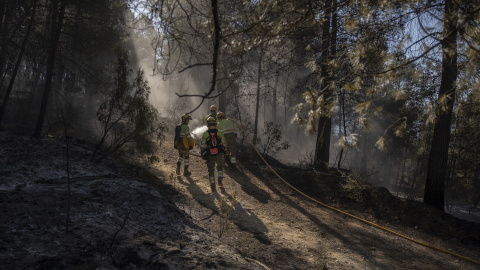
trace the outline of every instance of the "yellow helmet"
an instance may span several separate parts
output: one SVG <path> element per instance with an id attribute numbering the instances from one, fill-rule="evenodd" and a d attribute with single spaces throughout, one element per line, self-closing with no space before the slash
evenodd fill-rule
<path id="1" fill-rule="evenodd" d="M 216 113 L 217 109 L 217 106 L 213 105 L 210 107 L 210 111 L 215 111 Z"/>
<path id="2" fill-rule="evenodd" d="M 187 114 L 182 115 L 181 117 L 182 121 L 184 121 L 188 119 L 188 120 L 192 120 L 192 116 L 191 118 L 190 114 L 187 113 Z"/>
<path id="3" fill-rule="evenodd" d="M 217 123 L 215 118 L 213 117 L 208 117 L 207 120 L 207 124 L 208 126 L 215 125 L 215 127 Z"/>
<path id="4" fill-rule="evenodd" d="M 219 111 L 216 115 L 217 118 L 220 119 L 224 119 L 225 118 L 225 114 L 223 112 Z"/>

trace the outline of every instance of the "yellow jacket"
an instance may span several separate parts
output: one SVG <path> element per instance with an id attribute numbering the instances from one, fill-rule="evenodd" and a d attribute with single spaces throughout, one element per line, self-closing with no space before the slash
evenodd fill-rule
<path id="1" fill-rule="evenodd" d="M 218 130 L 223 131 L 221 132 L 225 135 L 230 134 L 235 134 L 235 125 L 231 120 L 227 119 L 222 119 L 218 124 L 217 126 Z"/>
<path id="2" fill-rule="evenodd" d="M 180 138 L 182 138 L 183 145 L 184 145 L 186 149 L 190 149 L 190 145 L 192 148 L 195 147 L 195 142 L 191 135 L 189 127 L 187 124 L 182 124 L 180 131 Z"/>

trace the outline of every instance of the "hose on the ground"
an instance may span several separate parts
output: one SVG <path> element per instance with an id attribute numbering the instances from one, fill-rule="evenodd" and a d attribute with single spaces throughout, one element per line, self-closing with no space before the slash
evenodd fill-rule
<path id="1" fill-rule="evenodd" d="M 298 193 L 308 199 L 324 207 L 355 219 L 370 225 L 377 228 L 418 244 L 453 256 L 475 264 L 480 265 L 480 262 L 466 257 L 449 251 L 444 249 L 433 246 L 422 242 L 406 236 L 374 223 L 351 214 L 328 205 L 317 200 L 307 195 L 289 183 L 280 176 L 270 165 L 263 157 L 250 139 L 245 131 L 242 126 L 238 122 L 233 119 L 228 119 L 235 123 L 242 131 L 245 137 L 263 161 L 272 172 L 283 182 Z"/>

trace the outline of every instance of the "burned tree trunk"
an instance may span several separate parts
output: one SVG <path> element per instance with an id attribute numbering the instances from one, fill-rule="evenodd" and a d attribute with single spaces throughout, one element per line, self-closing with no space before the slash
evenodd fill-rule
<path id="1" fill-rule="evenodd" d="M 458 7 L 453 0 L 446 0 L 445 5 L 444 28 L 443 33 L 444 38 L 442 41 L 442 70 L 441 83 L 439 91 L 439 108 L 437 111 L 437 120 L 435 124 L 433 138 L 428 163 L 426 182 L 424 197 L 424 203 L 444 211 L 445 183 L 447 174 L 448 151 L 450 140 L 450 129 L 452 121 L 453 109 L 455 99 L 457 72 L 457 30 L 455 25 L 458 14 Z"/>
<path id="2" fill-rule="evenodd" d="M 56 0 L 52 2 L 52 34 L 51 34 L 49 55 L 48 55 L 44 90 L 42 98 L 41 105 L 35 130 L 33 136 L 39 138 L 41 135 L 45 115 L 49 97 L 52 86 L 54 68 L 60 41 L 61 34 L 63 26 L 66 4 L 64 0 L 60 1 Z"/>

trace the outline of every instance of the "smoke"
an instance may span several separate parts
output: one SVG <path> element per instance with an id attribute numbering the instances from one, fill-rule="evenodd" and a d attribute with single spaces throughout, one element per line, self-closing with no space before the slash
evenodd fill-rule
<path id="1" fill-rule="evenodd" d="M 168 126 L 173 126 L 175 122 L 178 122 L 182 114 L 190 111 L 199 104 L 198 99 L 192 98 L 179 98 L 177 94 L 182 95 L 197 94 L 199 87 L 198 83 L 194 80 L 189 71 L 181 73 L 175 72 L 166 80 L 162 74 L 159 74 L 156 65 L 156 60 L 159 67 L 165 64 L 162 60 L 157 59 L 154 46 L 152 48 L 152 42 L 158 35 L 153 27 L 141 27 L 148 24 L 141 20 L 131 27 L 133 28 L 130 32 L 136 62 L 132 64 L 145 71 L 146 78 L 151 89 L 149 100 L 152 105 L 157 109 L 161 117 L 169 120 Z M 134 30 L 135 26 L 139 28 Z"/>
<path id="2" fill-rule="evenodd" d="M 294 165 L 297 165 L 306 159 L 307 156 L 315 150 L 315 145 L 316 137 L 314 136 L 304 134 L 303 128 L 299 127 L 295 125 L 290 125 L 285 127 L 282 133 L 283 136 L 281 141 L 287 141 L 291 147 L 286 150 L 279 152 L 276 158 L 283 163 Z"/>
<path id="3" fill-rule="evenodd" d="M 180 122 L 181 115 L 191 111 L 203 101 L 200 97 L 190 97 L 180 98 L 176 95 L 206 94 L 211 86 L 211 67 L 194 67 L 181 73 L 175 72 L 166 80 L 159 74 L 154 75 L 155 52 L 151 45 L 151 41 L 157 34 L 146 30 L 132 33 L 138 64 L 144 70 L 151 88 L 150 101 L 164 118 L 170 121 L 167 124 L 169 128 Z M 316 144 L 316 135 L 306 135 L 302 127 L 288 124 L 292 118 L 294 113 L 291 108 L 301 101 L 298 85 L 304 75 L 305 70 L 299 70 L 287 75 L 281 71 L 268 75 L 265 70 L 262 78 L 260 106 L 258 122 L 258 138 L 265 140 L 263 133 L 265 121 L 271 121 L 282 124 L 283 141 L 287 141 L 290 145 L 289 149 L 279 152 L 276 158 L 284 163 L 295 164 L 311 162 L 314 156 Z M 383 134 L 385 130 L 385 121 L 379 121 L 369 120 L 369 130 L 365 131 L 358 125 L 355 111 L 347 108 L 347 121 L 346 125 L 347 133 L 358 133 L 359 145 L 351 145 L 342 152 L 341 168 L 361 172 L 371 180 L 380 182 L 384 185 L 390 187 L 399 173 L 407 153 L 392 142 L 384 153 L 375 147 L 375 143 Z M 228 117 L 233 118 L 243 125 L 248 136 L 253 139 L 253 124 L 255 117 L 255 102 L 257 86 L 256 81 L 248 80 L 225 91 L 225 100 L 221 102 Z M 211 104 L 219 105 L 219 100 L 209 99 L 202 103 L 200 108 L 191 114 L 193 118 L 189 124 L 192 135 L 196 140 L 200 140 L 203 133 L 207 130 L 205 119 Z M 343 135 L 344 130 L 338 128 L 342 123 L 338 109 L 334 116 L 333 120 L 330 154 L 330 167 L 337 167 L 341 149 L 337 142 Z M 221 84 L 217 84 L 217 89 L 226 89 Z M 238 144 L 243 134 L 238 128 L 239 136 Z"/>
<path id="4" fill-rule="evenodd" d="M 195 67 L 181 73 L 175 72 L 166 80 L 159 74 L 154 75 L 155 52 L 151 45 L 152 38 L 158 34 L 147 30 L 132 33 L 138 67 L 144 69 L 151 89 L 150 101 L 157 109 L 162 117 L 168 120 L 167 124 L 170 128 L 179 123 L 181 115 L 191 111 L 200 104 L 202 98 L 194 98 L 190 97 L 180 98 L 176 95 L 203 94 L 209 91 L 210 83 L 211 69 Z M 276 158 L 285 163 L 296 164 L 303 162 L 309 162 L 315 153 L 316 135 L 306 135 L 302 127 L 288 124 L 293 116 L 291 108 L 298 100 L 297 95 L 290 90 L 295 83 L 294 78 L 283 77 L 280 72 L 280 77 L 273 76 L 262 78 L 262 93 L 258 123 L 258 137 L 263 140 L 264 122 L 269 121 L 282 123 L 282 131 L 283 137 L 280 141 L 286 141 L 292 146 L 287 150 L 279 152 Z M 250 85 L 244 83 L 234 99 L 230 90 L 225 92 L 227 105 L 226 110 L 227 117 L 232 117 L 244 126 L 249 137 L 253 139 L 253 125 L 255 113 L 255 101 L 257 86 L 255 82 Z M 373 147 L 377 136 L 383 129 L 371 122 L 371 131 L 362 135 L 369 136 L 372 140 L 362 140 L 360 144 L 368 144 L 368 147 L 356 149 L 352 148 L 342 154 L 342 168 L 351 168 L 360 167 L 362 157 L 358 152 L 366 150 L 372 153 L 378 153 Z M 191 114 L 193 119 L 189 124 L 191 132 L 196 140 L 200 140 L 203 133 L 207 130 L 205 118 L 209 111 L 210 105 L 214 104 L 218 105 L 218 101 L 209 99 L 196 111 Z M 371 171 L 381 168 L 392 173 L 393 169 L 388 166 L 383 156 L 375 160 L 375 155 L 368 155 L 367 165 Z M 335 166 L 339 155 L 338 138 L 342 135 L 332 133 L 331 147 L 330 166 Z M 273 107 L 273 89 L 276 89 L 276 103 Z M 236 112 L 238 107 L 242 112 Z"/>
<path id="5" fill-rule="evenodd" d="M 209 128 L 205 125 L 198 127 L 192 130 L 192 135 L 195 139 L 199 139 L 199 140 L 201 139 L 203 134 L 203 133 Z"/>

